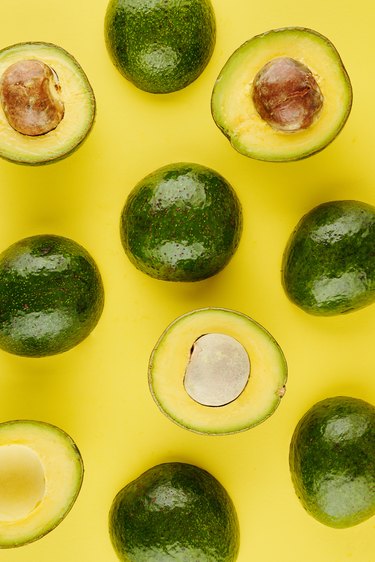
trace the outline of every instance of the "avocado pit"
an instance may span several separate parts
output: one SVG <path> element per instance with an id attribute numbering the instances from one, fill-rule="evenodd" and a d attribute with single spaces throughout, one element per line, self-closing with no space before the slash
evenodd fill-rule
<path id="1" fill-rule="evenodd" d="M 36 136 L 45 134 L 55 129 L 64 117 L 64 105 L 61 95 L 61 88 L 56 72 L 44 62 L 36 60 L 21 60 L 8 67 L 3 74 L 0 81 L 0 99 L 4 113 L 9 124 L 12 128 L 23 135 Z"/>
<path id="2" fill-rule="evenodd" d="M 319 86 L 310 69 L 302 63 L 290 57 L 277 57 L 264 65 L 255 76 L 252 89 L 252 97 L 254 105 L 261 118 L 276 130 L 287 132 L 295 132 L 309 128 L 317 118 L 323 106 L 323 96 Z"/>
<path id="3" fill-rule="evenodd" d="M 184 378 L 184 386 L 186 391 L 191 398 L 202 405 L 218 407 L 223 406 L 237 399 L 246 387 L 250 374 L 250 362 L 248 354 L 242 344 L 232 337 L 221 333 L 207 333 L 196 339 L 192 347 Z"/>
<path id="4" fill-rule="evenodd" d="M 39 457 L 35 451 L 29 447 L 19 444 L 12 444 L 0 446 L 0 521 L 5 522 L 14 522 L 22 519 L 26 517 L 40 504 L 44 497 L 46 488 L 44 469 L 42 465 Z"/>

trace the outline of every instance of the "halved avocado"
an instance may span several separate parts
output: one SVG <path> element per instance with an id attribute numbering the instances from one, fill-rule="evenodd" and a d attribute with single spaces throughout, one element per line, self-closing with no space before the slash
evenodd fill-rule
<path id="1" fill-rule="evenodd" d="M 287 377 L 287 365 L 283 352 L 273 337 L 260 325 L 245 314 L 227 309 L 210 307 L 195 310 L 182 315 L 169 325 L 156 344 L 149 361 L 149 385 L 152 396 L 163 413 L 177 424 L 198 433 L 211 434 L 227 434 L 246 430 L 262 422 L 276 410 L 285 392 Z"/>
<path id="2" fill-rule="evenodd" d="M 62 48 L 54 44 L 42 42 L 27 42 L 13 45 L 1 50 L 0 57 L 0 157 L 16 163 L 33 165 L 51 163 L 68 156 L 85 140 L 93 125 L 96 111 L 95 95 L 85 73 L 75 58 Z"/>
<path id="3" fill-rule="evenodd" d="M 0 423 L 0 548 L 18 547 L 39 539 L 54 529 L 65 517 L 73 506 L 81 489 L 84 471 L 83 463 L 79 450 L 70 436 L 61 429 L 45 422 L 30 420 L 17 420 Z"/>
<path id="4" fill-rule="evenodd" d="M 325 148 L 340 132 L 347 120 L 352 106 L 352 89 L 350 80 L 339 54 L 330 40 L 317 32 L 303 27 L 287 27 L 269 31 L 254 37 L 239 47 L 228 60 L 221 71 L 214 86 L 211 103 L 212 113 L 215 122 L 237 151 L 246 156 L 265 161 L 291 161 L 305 158 Z"/>

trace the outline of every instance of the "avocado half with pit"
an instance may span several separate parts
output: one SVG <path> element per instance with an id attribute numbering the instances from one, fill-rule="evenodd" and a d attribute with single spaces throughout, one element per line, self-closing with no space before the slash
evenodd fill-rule
<path id="1" fill-rule="evenodd" d="M 74 505 L 82 485 L 84 470 L 83 463 L 79 450 L 70 436 L 61 429 L 45 422 L 30 420 L 18 420 L 0 423 L 0 548 L 18 547 L 39 539 L 54 529 L 65 517 Z"/>
<path id="2" fill-rule="evenodd" d="M 34 165 L 51 163 L 68 156 L 85 140 L 93 125 L 96 111 L 95 97 L 87 76 L 75 58 L 62 48 L 54 44 L 42 42 L 24 42 L 0 50 L 0 157 L 16 163 Z"/>
<path id="3" fill-rule="evenodd" d="M 152 396 L 163 413 L 178 425 L 198 433 L 211 434 L 228 434 L 246 430 L 262 422 L 274 413 L 285 393 L 287 377 L 287 365 L 285 357 L 279 345 L 267 330 L 245 314 L 228 309 L 211 307 L 195 310 L 182 315 L 169 325 L 156 344 L 149 361 L 149 384 Z"/>
<path id="4" fill-rule="evenodd" d="M 226 62 L 214 85 L 211 104 L 214 121 L 238 152 L 249 157 L 266 161 L 291 161 L 305 158 L 325 148 L 339 133 L 348 119 L 352 104 L 352 89 L 350 80 L 339 54 L 329 39 L 317 32 L 303 27 L 287 27 L 269 31 L 254 37 L 239 47 Z"/>
<path id="5" fill-rule="evenodd" d="M 79 344 L 92 332 L 99 320 L 104 304 L 104 292 L 101 275 L 95 261 L 86 249 L 73 240 L 62 236 L 40 234 L 17 241 L 0 254 L 0 349 L 18 355 L 32 357 L 41 357 L 64 352 Z"/>

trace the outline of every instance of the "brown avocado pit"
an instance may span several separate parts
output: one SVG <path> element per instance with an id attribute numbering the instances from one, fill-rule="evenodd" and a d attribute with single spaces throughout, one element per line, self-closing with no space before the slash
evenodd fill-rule
<path id="1" fill-rule="evenodd" d="M 61 89 L 56 72 L 41 60 L 20 60 L 9 66 L 3 74 L 0 83 L 0 99 L 4 113 L 9 124 L 13 129 L 24 135 L 37 136 L 45 134 L 56 128 L 63 118 L 64 114 L 64 104 L 61 97 Z"/>
<path id="2" fill-rule="evenodd" d="M 323 106 L 323 96 L 318 84 L 310 69 L 302 63 L 289 57 L 276 57 L 263 66 L 255 77 L 252 90 L 253 103 L 260 116 L 273 128 L 281 131 L 292 132 L 308 128 L 318 116 Z"/>
<path id="3" fill-rule="evenodd" d="M 245 348 L 234 338 L 228 335 L 220 333 L 208 333 L 197 338 L 192 346 L 190 358 L 185 371 L 184 384 L 185 389 L 191 398 L 202 405 L 218 407 L 228 404 L 236 399 L 243 391 L 248 381 L 250 373 L 250 360 Z"/>

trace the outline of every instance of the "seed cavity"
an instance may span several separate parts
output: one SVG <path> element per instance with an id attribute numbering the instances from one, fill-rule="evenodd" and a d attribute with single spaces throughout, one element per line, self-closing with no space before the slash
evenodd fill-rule
<path id="1" fill-rule="evenodd" d="M 302 63 L 289 57 L 278 57 L 268 62 L 256 75 L 252 86 L 252 97 L 254 105 L 261 118 L 267 122 L 274 129 L 286 132 L 295 132 L 306 129 L 312 125 L 318 117 L 323 105 L 323 96 L 317 81 L 308 67 Z"/>
<path id="2" fill-rule="evenodd" d="M 23 135 L 36 136 L 45 134 L 56 128 L 63 118 L 64 114 L 64 106 L 61 95 L 61 88 L 56 72 L 41 60 L 21 60 L 8 67 L 3 74 L 0 81 L 0 99 L 3 110 L 9 124 L 12 128 Z"/>
<path id="3" fill-rule="evenodd" d="M 184 379 L 184 386 L 186 391 L 193 400 L 205 406 L 223 406 L 237 399 L 246 387 L 250 374 L 250 362 L 248 354 L 242 344 L 232 337 L 221 333 L 209 333 L 201 336 L 195 341 L 192 347 L 189 361 L 186 368 Z"/>

